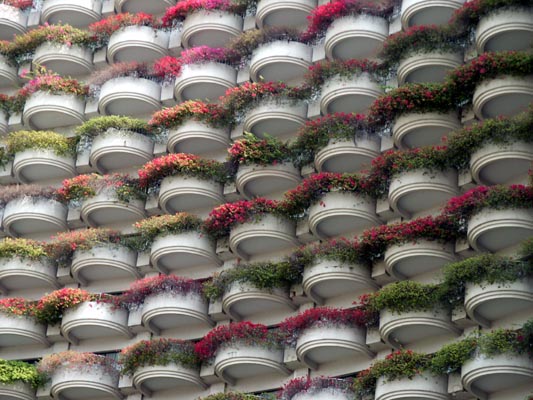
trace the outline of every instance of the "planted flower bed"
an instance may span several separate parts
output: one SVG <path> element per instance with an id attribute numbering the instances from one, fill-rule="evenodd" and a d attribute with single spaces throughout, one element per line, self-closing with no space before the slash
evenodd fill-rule
<path id="1" fill-rule="evenodd" d="M 0 300 L 0 345 L 3 347 L 37 345 L 48 347 L 50 344 L 46 336 L 46 326 L 35 319 L 34 303 L 22 298 L 5 298 Z M 5 376 L 1 376 L 0 383 L 4 384 L 15 383 L 16 379 L 9 379 L 4 382 Z M 10 390 L 15 392 L 17 388 L 3 388 L 7 392 L 2 392 L 2 385 L 0 385 L 0 393 L 7 394 Z M 28 381 L 22 379 L 27 383 L 31 383 L 31 375 L 27 375 Z M 27 385 L 20 385 L 22 390 L 25 386 L 26 392 L 30 391 Z M 5 363 L 2 367 L 9 367 Z M 32 378 L 37 378 L 37 375 Z"/>
<path id="2" fill-rule="evenodd" d="M 278 398 L 282 400 L 347 400 L 351 399 L 355 396 L 352 386 L 353 384 L 350 379 L 340 379 L 321 377 L 312 378 L 308 377 L 297 378 L 293 379 L 284 385 L 278 394 Z"/>

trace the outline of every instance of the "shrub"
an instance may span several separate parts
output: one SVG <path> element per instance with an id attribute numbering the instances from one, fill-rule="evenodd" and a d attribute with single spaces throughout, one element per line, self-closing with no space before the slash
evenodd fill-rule
<path id="1" fill-rule="evenodd" d="M 228 151 L 228 158 L 234 169 L 238 169 L 238 165 L 251 165 L 255 164 L 263 166 L 291 161 L 292 157 L 292 153 L 286 144 L 273 137 L 266 135 L 261 139 L 250 133 L 245 133 L 243 139 L 235 141 Z"/>
<path id="2" fill-rule="evenodd" d="M 15 154 L 29 149 L 42 150 L 50 150 L 59 156 L 73 156 L 75 152 L 76 139 L 67 138 L 61 134 L 50 131 L 17 131 L 9 134 L 6 140 L 7 151 L 11 154 Z"/>
<path id="3" fill-rule="evenodd" d="M 21 199 L 26 199 L 29 201 L 41 199 L 56 200 L 62 200 L 57 197 L 55 189 L 48 187 L 44 187 L 32 184 L 26 185 L 12 185 L 2 186 L 0 189 L 0 206 L 3 207 L 12 200 Z"/>
<path id="4" fill-rule="evenodd" d="M 248 30 L 244 32 L 231 41 L 228 46 L 230 50 L 239 56 L 239 60 L 243 63 L 250 59 L 253 51 L 262 45 L 276 41 L 300 41 L 300 34 L 296 29 L 284 27 L 265 27 L 262 29 Z"/>
<path id="5" fill-rule="evenodd" d="M 0 359 L 0 383 L 3 385 L 7 385 L 19 382 L 27 383 L 36 388 L 44 385 L 44 377 L 39 373 L 34 365 L 25 362 Z"/>
<path id="6" fill-rule="evenodd" d="M 134 132 L 150 137 L 155 134 L 154 128 L 148 124 L 148 123 L 141 119 L 132 118 L 127 116 L 103 116 L 90 119 L 76 128 L 76 134 L 81 137 L 93 138 L 105 132 L 109 129 L 114 129 Z"/>
<path id="7" fill-rule="evenodd" d="M 290 400 L 298 394 L 305 393 L 309 396 L 323 390 L 329 390 L 337 392 L 340 391 L 348 394 L 352 394 L 353 390 L 351 381 L 347 379 L 342 379 L 322 377 L 318 377 L 312 378 L 308 377 L 294 378 L 284 385 L 278 394 L 277 399 L 284 400 Z"/>
<path id="8" fill-rule="evenodd" d="M 201 399 L 202 400 L 261 400 L 261 398 L 257 396 L 248 394 L 233 392 L 229 392 L 227 393 L 222 393 L 211 395 L 208 396 Z"/>
<path id="9" fill-rule="evenodd" d="M 231 120 L 228 113 L 221 107 L 215 104 L 207 104 L 200 101 L 186 101 L 173 107 L 164 109 L 160 111 L 155 112 L 149 122 L 150 126 L 158 127 L 162 129 L 176 129 L 189 119 L 204 123 L 214 127 L 223 127 L 228 126 Z"/>
<path id="10" fill-rule="evenodd" d="M 4 238 L 0 243 L 0 258 L 12 259 L 16 258 L 34 260 L 40 260 L 47 257 L 47 252 L 42 244 L 29 239 L 19 238 L 11 239 L 13 238 Z"/>
<path id="11" fill-rule="evenodd" d="M 22 317 L 35 317 L 35 302 L 27 300 L 23 298 L 4 298 L 0 300 L 0 313 L 13 316 Z M 1 379 L 0 377 L 0 382 L 2 382 Z"/>
<path id="12" fill-rule="evenodd" d="M 472 337 L 470 337 L 457 342 L 445 345 L 434 354 L 431 360 L 430 367 L 433 373 L 441 375 L 442 374 L 450 374 L 459 371 L 462 365 L 473 356 L 477 346 L 477 341 Z"/>
<path id="13" fill-rule="evenodd" d="M 162 18 L 163 26 L 170 27 L 177 24 L 185 19 L 189 15 L 200 10 L 216 10 L 225 11 L 236 14 L 243 15 L 250 9 L 255 7 L 257 0 L 182 0 L 174 6 L 168 8 Z"/>
<path id="14" fill-rule="evenodd" d="M 318 243 L 314 243 L 303 246 L 298 249 L 291 254 L 289 261 L 294 267 L 303 272 L 304 268 L 311 265 L 319 260 L 328 260 L 337 261 L 341 263 L 354 264 L 360 264 L 368 266 L 369 262 L 362 255 L 358 243 L 344 238 L 336 238 Z"/>
<path id="15" fill-rule="evenodd" d="M 65 352 L 56 353 L 45 356 L 43 358 L 37 365 L 37 371 L 49 377 L 58 369 L 61 367 L 83 371 L 89 371 L 96 367 L 103 367 L 106 373 L 112 376 L 117 376 L 119 372 L 118 365 L 112 358 L 92 353 L 80 353 L 73 351 L 63 351 Z"/>

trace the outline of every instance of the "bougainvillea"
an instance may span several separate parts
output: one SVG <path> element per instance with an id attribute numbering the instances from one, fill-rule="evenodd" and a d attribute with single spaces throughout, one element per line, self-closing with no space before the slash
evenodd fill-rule
<path id="1" fill-rule="evenodd" d="M 249 133 L 245 133 L 243 138 L 234 142 L 232 146 L 228 150 L 228 157 L 234 169 L 237 169 L 239 165 L 249 165 L 254 164 L 263 166 L 270 165 L 274 165 L 292 160 L 292 153 L 287 145 L 273 137 L 266 135 L 261 139 Z"/>
<path id="2" fill-rule="evenodd" d="M 353 396 L 352 380 L 347 379 L 343 379 L 323 377 L 317 377 L 313 378 L 309 377 L 294 378 L 284 385 L 277 395 L 277 399 L 282 400 L 291 400 L 295 395 L 304 393 L 308 396 L 312 396 L 314 393 L 318 393 L 323 391 L 340 392 Z"/>
<path id="3" fill-rule="evenodd" d="M 22 298 L 4 298 L 0 300 L 0 313 L 22 317 L 35 317 L 35 302 Z"/>
<path id="4" fill-rule="evenodd" d="M 250 59 L 253 51 L 261 45 L 276 41 L 300 41 L 300 33 L 295 29 L 284 27 L 271 27 L 269 26 L 262 29 L 248 30 L 244 32 L 231 41 L 228 48 L 235 53 L 239 58 L 234 60 L 239 60 L 243 63 Z"/>
<path id="5" fill-rule="evenodd" d="M 169 27 L 174 25 L 184 20 L 189 15 L 197 11 L 202 10 L 208 11 L 213 10 L 225 11 L 236 14 L 243 15 L 250 7 L 254 7 L 257 0 L 183 0 L 178 2 L 175 6 L 169 7 L 162 18 L 162 22 L 164 26 Z"/>
<path id="6" fill-rule="evenodd" d="M 33 6 L 33 0 L 1 0 L 0 4 L 4 4 L 9 6 L 23 10 L 30 8 Z"/>
<path id="7" fill-rule="evenodd" d="M 229 115 L 223 108 L 215 104 L 209 104 L 198 101 L 189 100 L 170 108 L 166 108 L 153 114 L 149 124 L 152 126 L 168 129 L 177 128 L 189 119 L 205 123 L 215 127 L 223 127 L 228 125 L 230 120 Z"/>
<path id="8" fill-rule="evenodd" d="M 290 263 L 295 266 L 298 270 L 303 272 L 304 268 L 311 265 L 319 260 L 329 260 L 336 261 L 341 263 L 356 264 L 368 266 L 369 260 L 364 258 L 359 245 L 356 241 L 350 240 L 346 238 L 336 238 L 316 243 L 312 243 L 301 247 L 292 253 L 289 259 Z"/>
<path id="9" fill-rule="evenodd" d="M 183 65 L 190 64 L 196 64 L 212 62 L 222 63 L 232 65 L 237 65 L 240 60 L 240 55 L 232 49 L 222 47 L 220 48 L 214 48 L 207 46 L 197 46 L 183 51 L 180 56 L 180 60 Z"/>

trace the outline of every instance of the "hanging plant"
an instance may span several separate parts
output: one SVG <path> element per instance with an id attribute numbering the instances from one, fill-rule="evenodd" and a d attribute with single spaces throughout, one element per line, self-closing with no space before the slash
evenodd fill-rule
<path id="1" fill-rule="evenodd" d="M 200 101 L 194 101 L 186 101 L 180 104 L 170 108 L 166 108 L 153 114 L 149 124 L 154 127 L 162 129 L 173 129 L 177 128 L 187 121 L 192 120 L 202 122 L 214 127 L 227 127 L 231 121 L 230 114 L 223 108 L 215 104 L 207 104 Z"/>

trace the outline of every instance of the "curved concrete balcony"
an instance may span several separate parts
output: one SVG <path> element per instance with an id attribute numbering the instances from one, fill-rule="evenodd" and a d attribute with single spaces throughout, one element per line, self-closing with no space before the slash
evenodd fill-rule
<path id="1" fill-rule="evenodd" d="M 513 9 L 502 9 L 497 9 L 484 17 L 480 19 L 476 31 L 476 45 L 478 53 L 493 51 L 526 50 L 529 48 L 529 44 L 533 38 L 533 8 Z"/>
<path id="2" fill-rule="evenodd" d="M 248 199 L 251 199 L 256 197 L 281 198 L 284 192 L 296 186 L 300 183 L 301 179 L 300 171 L 290 163 L 285 162 L 280 164 L 263 166 L 255 164 L 249 165 L 240 165 L 237 172 L 235 184 L 238 191 Z"/>
<path id="3" fill-rule="evenodd" d="M 309 328 L 303 331 L 297 339 L 296 346 L 296 353 L 299 359 L 308 366 L 313 369 L 318 369 L 321 364 L 332 362 L 337 362 L 351 358 L 371 358 L 375 355 L 370 351 L 366 345 L 366 330 L 359 327 L 337 326 L 330 326 L 326 325 Z"/>
<path id="4" fill-rule="evenodd" d="M 154 141 L 148 137 L 132 131 L 109 129 L 104 133 L 97 136 L 93 139 L 90 152 L 90 164 L 98 169 L 99 172 L 104 174 L 116 170 L 141 165 L 151 160 L 153 155 Z"/>
<path id="5" fill-rule="evenodd" d="M 17 316 L 0 313 L 0 348 L 6 347 L 35 345 L 48 346 L 50 345 L 46 336 L 46 326 L 37 322 L 34 318 L 21 316 Z M 2 384 L 0 387 L 0 397 L 2 397 L 1 389 L 6 386 Z"/>
<path id="6" fill-rule="evenodd" d="M 42 91 L 37 91 L 28 98 L 25 104 L 23 112 L 23 121 L 24 125 L 37 130 L 43 130 L 82 124 L 85 120 L 85 99 L 72 94 L 54 94 Z"/>
<path id="7" fill-rule="evenodd" d="M 0 111 L 0 133 L 6 133 L 8 130 L 8 117 L 4 111 Z"/>
<path id="8" fill-rule="evenodd" d="M 283 363 L 283 349 L 271 349 L 258 346 L 254 346 L 243 344 L 235 344 L 235 345 L 223 347 L 217 351 L 214 363 L 215 373 L 223 380 L 230 383 L 240 379 L 253 378 L 258 378 L 265 375 L 276 375 L 279 377 L 285 377 L 289 375 L 290 371 Z"/>
<path id="9" fill-rule="evenodd" d="M 159 206 L 167 213 L 172 214 L 177 212 L 208 209 L 213 208 L 225 202 L 223 195 L 223 185 L 215 181 L 202 179 L 191 176 L 179 175 L 165 177 L 162 181 L 159 193 Z"/>
<path id="10" fill-rule="evenodd" d="M 18 35 L 22 34 L 26 31 L 27 25 L 27 15 L 19 9 L 5 4 L 0 4 L 0 40 L 12 40 L 14 35 Z"/>
<path id="11" fill-rule="evenodd" d="M 83 285 L 87 285 L 93 282 L 103 282 L 114 279 L 122 279 L 125 281 L 129 281 L 141 278 L 140 274 L 136 267 L 137 253 L 126 247 L 115 245 L 101 245 L 88 250 L 76 250 L 72 258 L 71 269 L 71 273 L 75 280 Z"/>
<path id="12" fill-rule="evenodd" d="M 461 369 L 461 377 L 462 383 L 466 390 L 471 393 L 476 397 L 483 399 L 487 399 L 490 395 L 503 390 L 509 389 L 530 383 L 533 378 L 533 361 L 529 358 L 527 354 L 520 355 L 508 354 L 500 354 L 487 356 L 478 353 L 475 357 L 465 362 Z"/>
<path id="13" fill-rule="evenodd" d="M 320 100 L 320 108 L 323 115 L 339 112 L 350 113 L 365 113 L 373 102 L 384 93 L 382 87 L 367 73 L 363 73 L 362 75 L 349 79 L 337 76 L 327 80 L 322 88 Z"/>
<path id="14" fill-rule="evenodd" d="M 376 386 L 375 396 L 375 400 L 398 400 L 402 399 L 431 400 L 447 400 L 450 398 L 448 394 L 448 381 L 447 376 L 443 375 L 434 376 L 429 372 L 424 371 L 411 378 L 402 378 L 394 380 L 389 380 L 382 377 L 378 378 Z"/>
<path id="15" fill-rule="evenodd" d="M 413 54 L 401 60 L 398 66 L 397 76 L 398 80 L 398 85 L 403 85 L 407 83 L 440 83 L 444 81 L 448 72 L 460 66 L 463 62 L 463 53 L 451 52 L 433 51 L 435 52 L 426 52 Z"/>
<path id="16" fill-rule="evenodd" d="M 2 384 L 0 387 L 0 397 L 6 400 L 35 400 L 36 396 L 36 390 L 28 383 L 19 381 L 9 384 Z"/>
<path id="17" fill-rule="evenodd" d="M 63 335 L 70 342 L 75 344 L 84 339 L 107 338 L 117 336 L 128 338 L 133 336 L 128 327 L 128 313 L 125 309 L 119 308 L 111 304 L 93 301 L 88 301 L 68 309 L 63 314 L 61 325 L 61 331 Z"/>
<path id="18" fill-rule="evenodd" d="M 61 156 L 56 154 L 51 150 L 41 150 L 30 149 L 16 153 L 13 160 L 13 167 L 12 171 L 17 181 L 23 183 L 30 183 L 39 182 L 47 180 L 58 180 L 72 177 L 76 175 L 75 161 L 74 156 Z"/>
<path id="19" fill-rule="evenodd" d="M 398 314 L 387 309 L 383 309 L 380 313 L 379 332 L 384 341 L 394 347 L 403 347 L 420 341 L 438 337 L 447 336 L 451 337 L 458 336 L 461 332 L 458 328 L 453 325 L 451 321 L 451 316 L 449 312 L 441 309 L 436 309 L 428 311 L 411 311 Z"/>
<path id="20" fill-rule="evenodd" d="M 0 55 L 0 87 L 16 87 L 19 85 L 18 78 L 18 74 L 17 67 L 11 64 L 11 63 L 7 57 L 1 54 Z"/>
<path id="21" fill-rule="evenodd" d="M 382 224 L 376 214 L 376 204 L 374 199 L 370 199 L 365 196 L 347 192 L 329 192 L 320 199 L 310 206 L 308 211 L 309 215 L 308 219 L 310 231 L 318 237 L 325 239 L 349 233 L 361 232 L 363 229 Z"/>
<path id="22" fill-rule="evenodd" d="M 90 49 L 78 46 L 59 45 L 55 43 L 45 42 L 36 48 L 33 60 L 34 63 L 45 67 L 63 76 L 74 76 L 85 75 L 91 73 L 93 66 L 93 54 Z"/>
<path id="23" fill-rule="evenodd" d="M 118 13 L 125 13 L 123 12 L 136 13 L 143 12 L 156 15 L 163 14 L 166 10 L 168 8 L 176 4 L 176 0 L 154 0 L 147 3 L 143 0 L 115 0 L 115 7 Z"/>
<path id="24" fill-rule="evenodd" d="M 212 327 L 215 323 L 208 317 L 208 303 L 205 298 L 199 294 L 194 292 L 181 294 L 168 292 L 170 293 L 160 293 L 148 296 L 145 300 L 142 307 L 142 322 L 145 327 L 155 334 L 160 335 L 162 331 L 166 329 L 199 326 Z"/>
<path id="25" fill-rule="evenodd" d="M 73 365 L 66 365 L 56 369 L 51 376 L 51 386 L 50 391 L 53 397 L 59 399 L 71 400 L 98 399 L 115 399 L 119 400 L 123 399 L 123 395 L 118 391 L 118 384 L 119 378 L 118 374 L 110 374 L 105 367 L 98 365 L 92 365 L 88 366 L 82 365 L 77 366 Z"/>
<path id="26" fill-rule="evenodd" d="M 182 34 L 182 46 L 187 49 L 193 47 L 203 46 L 216 47 L 225 47 L 232 39 L 241 34 L 243 26 L 243 19 L 239 16 L 228 12 L 212 10 L 208 11 L 197 11 L 187 16 L 183 23 Z"/>
<path id="27" fill-rule="evenodd" d="M 456 257 L 454 253 L 454 243 L 442 243 L 438 241 L 421 240 L 417 240 L 415 244 L 411 241 L 401 244 L 393 245 L 387 248 L 384 255 L 384 259 L 387 272 L 398 279 L 409 279 L 415 276 L 429 272 L 438 272 L 444 265 L 456 261 Z"/>
<path id="28" fill-rule="evenodd" d="M 243 124 L 245 132 L 250 132 L 259 137 L 263 137 L 265 133 L 275 137 L 285 137 L 290 135 L 294 135 L 299 128 L 304 125 L 307 119 L 307 105 L 302 103 L 297 103 L 286 100 L 275 100 L 273 101 L 266 101 L 261 103 L 247 113 Z"/>
<path id="29" fill-rule="evenodd" d="M 523 111 L 526 111 L 529 105 L 533 100 L 533 76 L 522 77 L 505 76 L 498 78 L 485 80 L 477 86 L 473 96 L 473 109 L 476 116 L 481 119 L 495 118 L 499 116 L 513 116 Z"/>
<path id="30" fill-rule="evenodd" d="M 426 113 L 409 113 L 399 116 L 394 122 L 392 129 L 392 135 L 395 145 L 401 149 L 409 149 L 432 145 L 436 145 L 441 144 L 441 139 L 448 136 L 452 132 L 461 128 L 462 125 L 457 112 L 440 113 L 432 112 Z"/>
<path id="31" fill-rule="evenodd" d="M 134 387 L 146 396 L 151 396 L 156 392 L 167 390 L 178 390 L 191 387 L 204 389 L 208 386 L 201 380 L 198 370 L 174 363 L 164 365 L 143 366 L 137 369 L 134 373 L 132 378 Z"/>
<path id="32" fill-rule="evenodd" d="M 329 260 L 319 260 L 314 263 L 304 268 L 302 286 L 305 293 L 315 302 L 319 304 L 324 304 L 327 300 L 339 296 L 361 292 L 371 292 L 379 287 L 371 277 L 370 267 L 359 264 L 350 264 Z"/>
<path id="33" fill-rule="evenodd" d="M 257 5 L 256 16 L 256 25 L 261 29 L 268 27 L 290 27 L 297 28 L 307 26 L 308 19 L 307 18 L 311 13 L 313 9 L 317 6 L 317 0 L 260 0 Z"/>
<path id="34" fill-rule="evenodd" d="M 148 79 L 128 77 L 113 78 L 102 85 L 98 103 L 98 107 L 100 114 L 107 115 L 121 115 L 132 116 L 142 114 L 148 114 L 160 109 L 161 86 L 157 83 Z"/>
<path id="35" fill-rule="evenodd" d="M 178 127 L 170 130 L 168 134 L 168 138 L 167 147 L 169 152 L 178 153 L 183 153 L 201 155 L 223 151 L 231 145 L 229 129 L 225 128 L 215 128 L 201 122 L 192 120 L 188 120 Z"/>
<path id="36" fill-rule="evenodd" d="M 533 235 L 533 209 L 504 209 L 500 210 L 490 209 L 484 209 L 472 216 L 468 222 L 468 231 L 467 235 L 470 245 L 479 252 L 487 251 L 494 252 L 517 245 L 523 241 L 526 237 Z"/>
<path id="37" fill-rule="evenodd" d="M 296 394 L 291 398 L 294 400 L 351 400 L 354 398 L 354 394 L 350 391 L 342 390 L 332 387 L 326 387 L 324 388 L 314 388 L 310 391 L 306 390 Z"/>
<path id="38" fill-rule="evenodd" d="M 222 306 L 225 312 L 233 319 L 237 321 L 246 320 L 258 315 L 266 315 L 280 311 L 290 312 L 295 310 L 296 306 L 290 299 L 288 289 L 276 288 L 271 290 L 265 289 L 259 289 L 247 282 L 237 282 L 232 283 L 226 290 L 222 298 Z"/>
<path id="39" fill-rule="evenodd" d="M 308 71 L 309 66 L 312 64 L 312 47 L 300 42 L 290 41 L 276 41 L 264 44 L 255 49 L 252 53 L 250 64 L 250 74 L 251 78 L 254 82 L 263 81 L 283 82 L 302 83 L 304 76 Z"/>
<path id="40" fill-rule="evenodd" d="M 415 25 L 443 25 L 448 23 L 454 12 L 462 6 L 465 0 L 402 0 L 401 17 L 402 27 L 405 29 Z"/>
<path id="41" fill-rule="evenodd" d="M 85 199 L 81 206 L 81 217 L 90 227 L 110 226 L 119 223 L 134 222 L 145 217 L 144 205 L 144 201 L 137 199 L 132 199 L 127 203 L 118 200 L 113 190 L 103 190 L 95 196 Z"/>
<path id="42" fill-rule="evenodd" d="M 471 319 L 486 327 L 490 327 L 492 322 L 509 316 L 519 312 L 533 308 L 533 279 L 529 278 L 525 278 L 512 282 L 485 283 L 479 284 L 467 283 L 465 295 L 465 310 Z"/>
<path id="43" fill-rule="evenodd" d="M 359 172 L 364 168 L 370 166 L 372 160 L 380 155 L 380 149 L 381 139 L 377 137 L 359 138 L 355 137 L 354 140 L 336 139 L 330 139 L 327 145 L 316 153 L 314 160 L 315 167 L 320 172 L 349 173 Z"/>
<path id="44" fill-rule="evenodd" d="M 285 250 L 299 245 L 295 235 L 296 228 L 294 222 L 271 215 L 262 215 L 258 221 L 251 221 L 236 225 L 231 229 L 229 237 L 229 242 L 231 250 L 242 258 L 247 259 L 253 256 L 263 254 L 267 254 L 272 252 Z"/>
<path id="45" fill-rule="evenodd" d="M 177 102 L 183 102 L 189 100 L 201 100 L 209 102 L 217 102 L 220 97 L 224 95 L 227 89 L 234 87 L 237 83 L 237 70 L 232 66 L 225 64 L 212 62 L 197 64 L 187 64 L 182 66 L 181 72 L 175 81 L 174 94 Z"/>
<path id="46" fill-rule="evenodd" d="M 26 289 L 35 289 L 54 290 L 59 288 L 60 286 L 56 278 L 56 268 L 53 264 L 46 260 L 32 260 L 19 257 L 10 259 L 4 258 L 0 259 L 0 285 L 4 290 L 8 292 Z"/>
<path id="47" fill-rule="evenodd" d="M 107 48 L 107 57 L 110 63 L 119 62 L 129 62 L 133 61 L 140 62 L 152 62 L 167 55 L 169 42 L 169 33 L 165 31 L 155 29 L 148 26 L 128 26 L 115 31 L 111 36 Z"/>
<path id="48" fill-rule="evenodd" d="M 533 161 L 533 144 L 524 142 L 513 142 L 515 143 L 501 145 L 487 144 L 483 146 L 472 154 L 470 160 L 470 170 L 476 182 L 486 185 L 492 185 L 510 183 L 514 182 L 519 179 L 526 177 Z"/>
<path id="49" fill-rule="evenodd" d="M 102 17 L 101 15 L 102 5 L 101 1 L 95 0 L 78 0 L 75 2 L 68 0 L 45 0 L 42 6 L 41 15 L 41 21 L 44 23 L 55 24 L 64 23 L 76 27 L 84 28 L 94 22 L 99 21 Z"/>
<path id="50" fill-rule="evenodd" d="M 383 43 L 387 38 L 389 34 L 389 24 L 386 19 L 379 17 L 361 14 L 347 16 L 334 20 L 326 32 L 324 47 L 326 55 L 330 59 L 339 59 L 343 60 L 371 58 L 377 55 L 382 48 Z"/>
<path id="51" fill-rule="evenodd" d="M 457 172 L 452 170 L 444 171 L 415 170 L 413 171 L 404 172 L 392 178 L 389 188 L 389 194 L 388 198 L 392 208 L 408 218 L 416 213 L 422 212 L 444 204 L 449 199 L 459 194 L 459 190 L 457 180 Z"/>
<path id="52" fill-rule="evenodd" d="M 54 200 L 26 197 L 15 199 L 8 202 L 5 208 L 2 223 L 4 230 L 9 236 L 16 237 L 26 237 L 32 235 L 48 233 L 52 234 L 67 230 L 67 216 L 68 210 L 66 206 Z"/>
<path id="53" fill-rule="evenodd" d="M 208 237 L 198 232 L 185 232 L 183 233 L 159 236 L 152 242 L 150 257 L 151 264 L 163 273 L 167 274 L 172 273 L 179 273 L 181 269 L 205 266 L 217 267 L 223 264 L 216 256 L 215 242 Z"/>

